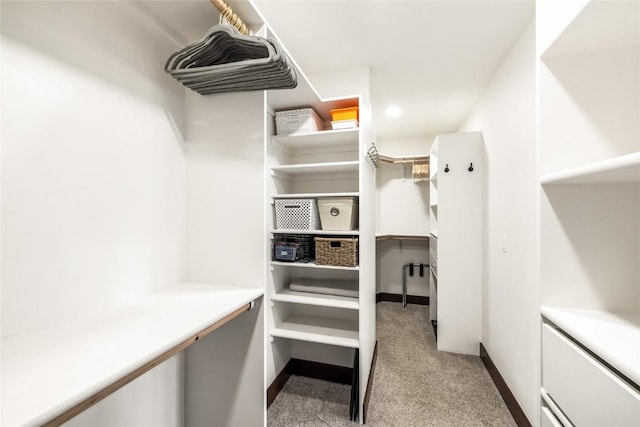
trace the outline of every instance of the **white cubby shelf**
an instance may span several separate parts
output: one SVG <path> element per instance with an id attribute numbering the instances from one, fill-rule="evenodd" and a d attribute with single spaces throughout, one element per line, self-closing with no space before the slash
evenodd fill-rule
<path id="1" fill-rule="evenodd" d="M 272 230 L 272 234 L 304 234 L 319 235 L 352 236 L 357 236 L 360 232 L 357 230 L 338 231 L 334 230 L 311 230 L 289 229 L 276 229 Z"/>
<path id="2" fill-rule="evenodd" d="M 277 166 L 273 166 L 271 169 L 274 174 L 296 175 L 319 174 L 358 172 L 359 168 L 359 161 L 345 161 L 341 162 L 312 163 L 300 164 L 296 164 Z"/>
<path id="3" fill-rule="evenodd" d="M 284 289 L 272 296 L 271 301 L 312 305 L 327 307 L 341 308 L 355 310 L 359 310 L 359 302 L 357 298 L 349 297 L 306 292 L 292 291 L 288 289 Z"/>
<path id="4" fill-rule="evenodd" d="M 304 199 L 311 198 L 334 197 L 358 197 L 360 192 L 334 192 L 332 193 L 296 193 L 282 194 L 272 195 L 271 198 L 276 199 Z"/>
<path id="5" fill-rule="evenodd" d="M 338 266 L 328 265 L 319 265 L 314 262 L 299 262 L 301 261 L 293 262 L 275 261 L 271 261 L 271 266 L 284 267 L 302 268 L 323 269 L 343 270 L 348 271 L 359 271 L 359 266 L 351 267 Z"/>
<path id="6" fill-rule="evenodd" d="M 271 336 L 276 337 L 325 344 L 353 348 L 359 348 L 358 329 L 357 321 L 293 314 L 271 330 Z"/>
<path id="7" fill-rule="evenodd" d="M 342 147 L 350 144 L 357 148 L 359 133 L 359 128 L 351 128 L 353 129 L 330 130 L 321 131 L 288 135 L 276 135 L 271 138 L 271 143 L 292 149 L 323 148 L 330 147 Z"/>

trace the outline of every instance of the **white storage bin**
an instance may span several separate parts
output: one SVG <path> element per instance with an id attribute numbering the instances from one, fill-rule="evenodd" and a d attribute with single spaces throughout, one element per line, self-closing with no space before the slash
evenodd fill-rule
<path id="1" fill-rule="evenodd" d="M 320 219 L 322 230 L 343 231 L 354 230 L 358 229 L 358 218 L 359 202 L 357 197 L 337 197 L 333 198 L 318 198 L 318 208 L 320 215 Z"/>
<path id="2" fill-rule="evenodd" d="M 294 110 L 280 111 L 275 113 L 276 131 L 277 135 L 288 135 L 302 133 L 314 132 L 324 130 L 324 122 L 312 108 L 303 108 Z"/>
<path id="3" fill-rule="evenodd" d="M 317 212 L 317 205 L 315 199 L 275 199 L 275 216 L 276 228 L 280 230 L 317 230 L 319 227 L 319 220 Z"/>

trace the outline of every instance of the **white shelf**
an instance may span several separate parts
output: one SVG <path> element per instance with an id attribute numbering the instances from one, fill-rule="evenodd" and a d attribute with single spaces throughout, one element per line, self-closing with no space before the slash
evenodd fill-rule
<path id="1" fill-rule="evenodd" d="M 316 293 L 292 291 L 288 289 L 284 289 L 271 297 L 271 301 L 276 301 L 311 305 L 358 310 L 359 308 L 359 302 L 357 298 L 320 294 Z"/>
<path id="2" fill-rule="evenodd" d="M 38 331 L 2 340 L 1 359 L 2 379 L 2 425 L 40 425 L 61 414 L 207 328 L 263 294 L 261 289 L 221 286 L 193 283 L 186 283 L 168 291 L 144 297 L 108 314 L 50 326 Z"/>
<path id="3" fill-rule="evenodd" d="M 384 162 L 393 163 L 402 163 L 418 161 L 429 161 L 429 154 L 412 155 L 400 156 L 395 156 L 387 155 L 379 152 L 379 159 Z"/>
<path id="4" fill-rule="evenodd" d="M 359 271 L 359 266 L 351 267 L 338 266 L 326 265 L 319 265 L 313 262 L 303 263 L 305 262 L 289 262 L 275 261 L 271 261 L 271 266 L 288 267 L 294 267 L 320 269 L 346 270 L 349 271 Z"/>
<path id="5" fill-rule="evenodd" d="M 300 199 L 311 198 L 334 197 L 359 197 L 359 192 L 337 192 L 335 193 L 300 193 L 280 194 L 271 196 L 271 198 L 276 199 Z"/>
<path id="6" fill-rule="evenodd" d="M 277 166 L 271 168 L 273 172 L 277 172 L 289 175 L 323 174 L 328 173 L 335 173 L 358 172 L 359 166 L 359 161 L 346 161 L 344 162 L 312 163 L 308 164 L 300 164 Z"/>
<path id="7" fill-rule="evenodd" d="M 599 184 L 622 183 L 640 183 L 640 152 L 634 153 L 578 167 L 555 173 L 544 175 L 541 179 L 541 184 Z"/>
<path id="8" fill-rule="evenodd" d="M 543 54 L 543 58 L 608 50 L 638 47 L 640 40 L 640 30 L 638 22 L 640 14 L 640 4 L 636 1 L 592 1 L 584 8 L 570 24 L 556 39 Z"/>
<path id="9" fill-rule="evenodd" d="M 405 241 L 403 240 L 412 241 L 428 241 L 429 237 L 428 235 L 420 234 L 405 234 L 383 233 L 376 233 L 376 240 L 379 241 L 394 240 L 398 240 Z"/>
<path id="10" fill-rule="evenodd" d="M 354 150 L 358 150 L 359 132 L 359 128 L 353 128 L 354 129 L 331 130 L 282 136 L 276 135 L 271 137 L 271 142 L 281 146 L 295 149 L 310 148 L 335 147 L 339 147 L 348 145 L 352 145 Z"/>
<path id="11" fill-rule="evenodd" d="M 542 306 L 541 311 L 543 315 L 617 370 L 637 384 L 640 384 L 640 314 L 624 314 L 593 310 L 582 310 Z"/>
<path id="12" fill-rule="evenodd" d="M 271 331 L 272 336 L 277 337 L 346 347 L 355 348 L 359 348 L 358 332 L 357 321 L 353 321 L 320 317 L 297 315 L 292 315 Z"/>
<path id="13" fill-rule="evenodd" d="M 279 229 L 275 229 L 271 231 L 274 234 L 303 234 L 318 235 L 355 236 L 359 236 L 359 230 L 340 231 L 324 230 L 297 230 Z"/>

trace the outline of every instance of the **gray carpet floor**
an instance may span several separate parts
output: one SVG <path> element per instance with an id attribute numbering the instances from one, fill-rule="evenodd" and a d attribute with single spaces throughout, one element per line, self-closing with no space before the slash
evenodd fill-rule
<path id="1" fill-rule="evenodd" d="M 378 427 L 477 426 L 512 426 L 516 425 L 479 357 L 437 352 L 434 335 L 429 325 L 428 306 L 410 305 L 403 309 L 400 303 L 380 302 L 377 306 L 377 324 L 378 356 L 367 417 L 367 425 Z M 349 406 L 350 386 L 296 376 L 292 376 L 268 410 L 267 423 L 269 427 L 337 427 L 358 425 L 349 421 Z"/>

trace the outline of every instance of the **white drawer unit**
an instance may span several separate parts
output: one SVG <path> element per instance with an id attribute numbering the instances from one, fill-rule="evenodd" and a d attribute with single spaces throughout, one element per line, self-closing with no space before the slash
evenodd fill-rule
<path id="1" fill-rule="evenodd" d="M 542 385 L 548 394 L 572 423 L 578 427 L 587 426 L 600 427 L 604 426 L 627 427 L 640 427 L 640 392 L 623 380 L 615 373 L 571 341 L 562 333 L 548 324 L 544 324 L 542 332 Z"/>
<path id="2" fill-rule="evenodd" d="M 541 414 L 541 427 L 564 427 L 557 419 L 549 408 L 542 407 Z"/>

